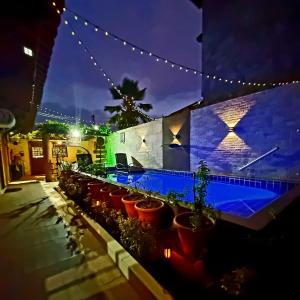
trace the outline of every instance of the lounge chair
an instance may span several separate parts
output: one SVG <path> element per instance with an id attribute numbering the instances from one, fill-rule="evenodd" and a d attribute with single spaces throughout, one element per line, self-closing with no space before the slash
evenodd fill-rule
<path id="1" fill-rule="evenodd" d="M 129 164 L 128 165 L 127 157 L 126 153 L 117 153 L 115 154 L 116 162 L 116 170 L 119 171 L 130 173 L 134 173 L 143 172 L 145 171 L 143 167 L 139 165 Z"/>

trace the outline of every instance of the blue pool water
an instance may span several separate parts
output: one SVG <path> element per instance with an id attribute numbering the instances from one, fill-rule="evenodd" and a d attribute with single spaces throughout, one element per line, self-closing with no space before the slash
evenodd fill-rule
<path id="1" fill-rule="evenodd" d="M 208 185 L 207 192 L 206 202 L 212 205 L 217 209 L 223 212 L 239 216 L 244 218 L 248 218 L 268 205 L 281 195 L 283 191 L 273 191 L 266 189 L 241 185 L 220 182 L 212 180 Z M 187 202 L 193 202 L 193 178 L 190 176 L 186 176 L 166 174 L 161 174 L 149 171 L 144 173 L 127 175 L 115 174 L 110 174 L 109 179 L 141 189 L 159 193 L 165 196 L 169 191 L 184 192 L 185 195 L 183 200 Z"/>

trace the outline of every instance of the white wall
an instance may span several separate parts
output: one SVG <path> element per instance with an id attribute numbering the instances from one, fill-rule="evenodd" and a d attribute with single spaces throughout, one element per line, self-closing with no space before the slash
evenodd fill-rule
<path id="1" fill-rule="evenodd" d="M 108 160 L 108 165 L 115 166 L 115 153 L 126 153 L 127 155 L 128 164 L 133 162 L 132 158 L 136 159 L 144 168 L 163 168 L 162 125 L 162 117 L 160 119 L 143 124 L 132 127 L 112 133 L 108 138 L 107 144 Z M 121 133 L 125 133 L 125 143 L 121 143 L 120 137 Z M 142 142 L 144 138 L 145 142 Z"/>

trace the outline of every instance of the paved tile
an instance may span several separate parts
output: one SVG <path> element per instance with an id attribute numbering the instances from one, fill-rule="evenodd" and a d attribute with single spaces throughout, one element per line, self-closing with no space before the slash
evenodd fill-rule
<path id="1" fill-rule="evenodd" d="M 58 221 L 58 213 L 65 215 L 64 222 L 68 223 L 71 219 L 62 208 L 66 203 L 54 189 L 54 183 L 37 183 L 23 184 L 13 187 L 20 187 L 21 190 L 0 195 L 0 299 L 10 300 L 15 299 L 49 299 L 53 300 L 60 299 L 129 299 L 133 300 L 142 298 L 128 283 L 106 253 L 106 245 L 101 241 L 97 240 L 91 232 L 85 229 L 81 238 L 82 248 L 89 255 L 75 254 L 67 248 L 69 237 L 67 236 L 69 228 L 65 227 L 64 223 Z"/>

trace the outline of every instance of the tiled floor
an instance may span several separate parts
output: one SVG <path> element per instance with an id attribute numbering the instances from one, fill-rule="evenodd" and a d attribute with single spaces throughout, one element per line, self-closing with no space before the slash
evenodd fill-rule
<path id="1" fill-rule="evenodd" d="M 49 299 L 53 300 L 58 299 L 139 299 L 144 298 L 132 288 L 106 253 L 106 245 L 95 238 L 87 228 L 83 228 L 83 235 L 77 237 L 81 244 L 80 253 L 73 253 L 67 246 L 70 240 L 67 235 L 70 230 L 74 233 L 74 226 L 70 227 L 71 216 L 65 208 L 66 203 L 53 189 L 54 183 L 38 182 L 34 183 L 15 185 L 11 186 L 11 191 L 0 196 L 0 299 L 8 300 L 13 299 Z M 63 221 L 58 217 L 63 215 Z"/>

